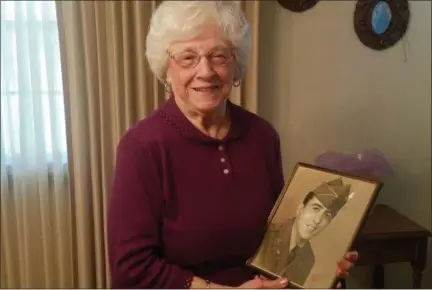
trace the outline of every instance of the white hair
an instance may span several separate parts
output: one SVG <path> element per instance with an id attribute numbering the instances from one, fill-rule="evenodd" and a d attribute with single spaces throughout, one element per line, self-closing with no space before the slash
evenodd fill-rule
<path id="1" fill-rule="evenodd" d="M 239 4 L 232 1 L 221 1 L 165 1 L 160 4 L 152 16 L 146 40 L 146 56 L 152 71 L 159 80 L 164 82 L 166 75 L 166 69 L 168 58 L 168 48 L 172 42 L 179 40 L 184 40 L 188 37 L 194 36 L 202 26 L 211 22 L 219 26 L 225 38 L 232 43 L 235 49 L 236 59 L 237 78 L 242 79 L 251 47 L 251 36 L 249 24 Z"/>

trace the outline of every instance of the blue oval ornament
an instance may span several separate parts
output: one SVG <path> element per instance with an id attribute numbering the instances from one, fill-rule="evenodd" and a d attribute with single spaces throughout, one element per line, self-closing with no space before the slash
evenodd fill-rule
<path id="1" fill-rule="evenodd" d="M 386 2 L 382 1 L 381 1 L 376 4 L 376 5 L 373 10 L 372 15 L 372 28 L 375 33 L 380 34 L 384 33 L 389 27 L 391 20 L 392 16 L 391 15 L 391 11 L 389 6 Z"/>

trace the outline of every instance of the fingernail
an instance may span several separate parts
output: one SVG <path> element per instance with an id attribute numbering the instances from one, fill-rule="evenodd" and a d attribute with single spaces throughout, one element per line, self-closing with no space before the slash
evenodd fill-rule
<path id="1" fill-rule="evenodd" d="M 285 278 L 283 278 L 280 282 L 280 284 L 285 284 L 289 281 Z"/>

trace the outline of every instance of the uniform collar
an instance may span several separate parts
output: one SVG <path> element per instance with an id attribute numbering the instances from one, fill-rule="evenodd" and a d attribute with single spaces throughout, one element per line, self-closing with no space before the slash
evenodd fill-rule
<path id="1" fill-rule="evenodd" d="M 231 124 L 227 135 L 222 139 L 213 138 L 205 134 L 195 127 L 180 110 L 172 95 L 164 104 L 159 112 L 161 117 L 166 121 L 183 136 L 189 139 L 200 142 L 218 144 L 225 143 L 239 138 L 246 133 L 246 127 L 245 117 L 242 111 L 243 109 L 237 105 L 234 104 L 230 101 L 227 102 L 227 107 L 230 112 Z"/>

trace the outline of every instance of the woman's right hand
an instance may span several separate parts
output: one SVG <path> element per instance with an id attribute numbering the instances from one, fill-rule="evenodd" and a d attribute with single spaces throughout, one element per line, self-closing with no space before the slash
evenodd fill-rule
<path id="1" fill-rule="evenodd" d="M 260 289 L 278 289 L 285 288 L 288 284 L 288 279 L 284 278 L 280 278 L 278 279 L 272 280 L 258 276 L 255 276 L 254 279 L 248 281 L 239 286 L 238 288 Z"/>

